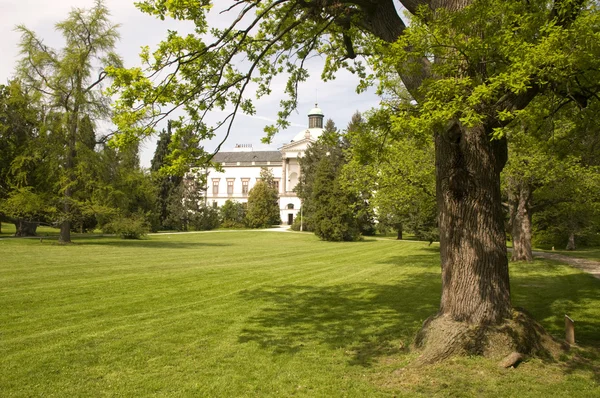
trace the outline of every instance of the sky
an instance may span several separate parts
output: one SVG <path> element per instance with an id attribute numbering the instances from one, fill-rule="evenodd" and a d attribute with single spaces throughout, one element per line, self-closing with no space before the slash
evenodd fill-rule
<path id="1" fill-rule="evenodd" d="M 315 57 L 308 65 L 311 77 L 299 87 L 299 102 L 297 112 L 290 117 L 291 127 L 279 133 L 269 145 L 261 144 L 261 139 L 264 135 L 263 128 L 276 119 L 280 100 L 285 98 L 283 94 L 284 79 L 276 79 L 272 94 L 255 102 L 257 113 L 253 116 L 238 114 L 229 137 L 220 150 L 231 150 L 237 144 L 252 144 L 255 150 L 276 149 L 289 141 L 299 132 L 309 126 L 307 114 L 317 102 L 324 113 L 326 119 L 331 118 L 339 129 L 344 129 L 356 110 L 363 112 L 378 105 L 379 100 L 372 89 L 360 95 L 355 92 L 358 78 L 347 72 L 339 73 L 335 80 L 325 83 L 320 80 L 320 73 L 324 60 Z M 61 36 L 54 29 L 55 24 L 64 19 L 73 8 L 90 8 L 94 5 L 94 0 L 0 0 L 0 80 L 0 84 L 5 84 L 14 74 L 16 64 L 20 56 L 18 45 L 20 37 L 14 26 L 21 24 L 34 31 L 43 39 L 45 44 L 55 48 L 62 47 Z M 139 66 L 140 47 L 148 44 L 152 50 L 165 37 L 168 29 L 183 32 L 192 27 L 180 21 L 167 20 L 163 21 L 143 13 L 136 8 L 133 0 L 105 0 L 105 4 L 110 9 L 112 22 L 119 24 L 121 40 L 117 43 L 116 52 L 122 56 L 126 67 Z M 156 138 L 143 141 L 140 158 L 142 166 L 149 167 L 156 143 Z M 228 17 L 218 13 L 225 2 L 215 1 L 216 5 L 209 15 L 209 23 L 224 26 Z M 214 150 L 223 137 L 225 131 L 221 131 L 211 142 L 202 142 L 206 149 Z M 214 122 L 225 115 L 215 112 L 208 118 Z M 98 128 L 108 130 L 111 126 L 104 124 Z"/>

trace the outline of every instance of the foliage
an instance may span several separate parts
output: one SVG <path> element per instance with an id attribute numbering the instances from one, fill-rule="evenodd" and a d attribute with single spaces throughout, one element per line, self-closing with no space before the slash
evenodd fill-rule
<path id="1" fill-rule="evenodd" d="M 220 220 L 222 228 L 241 228 L 245 226 L 246 214 L 246 209 L 247 205 L 239 202 L 230 200 L 228 199 L 219 209 Z"/>
<path id="2" fill-rule="evenodd" d="M 17 219 L 21 219 L 29 221 L 42 221 L 48 219 L 56 212 L 56 208 L 48 204 L 48 200 L 43 196 L 32 191 L 31 187 L 25 187 L 13 190 L 5 200 L 0 203 L 0 211 L 11 218 Z"/>
<path id="3" fill-rule="evenodd" d="M 248 196 L 247 209 L 245 221 L 246 225 L 251 228 L 266 228 L 275 225 L 281 224 L 280 211 L 278 201 L 279 197 L 277 189 L 275 187 L 272 170 L 266 168 L 262 168 L 260 174 L 260 178 L 249 192 Z"/>
<path id="4" fill-rule="evenodd" d="M 534 214 L 535 244 L 539 246 L 549 246 L 566 247 L 571 250 L 576 249 L 575 238 L 581 246 L 595 246 L 600 244 L 600 167 L 583 167 L 577 159 L 567 158 L 556 164 L 553 174 L 544 185 L 540 186 L 535 192 L 535 203 L 538 207 L 538 211 Z"/>
<path id="5" fill-rule="evenodd" d="M 42 134 L 40 104 L 36 96 L 26 90 L 18 80 L 14 80 L 5 85 L 0 85 L 0 201 L 11 197 L 13 204 L 5 203 L 3 207 L 11 207 L 5 210 L 0 209 L 0 219 L 13 222 L 17 229 L 17 235 L 22 236 L 35 233 L 38 223 L 46 220 L 56 209 L 50 212 L 43 209 L 52 206 L 46 193 L 55 181 L 53 173 L 41 173 L 40 163 L 44 161 L 43 155 L 38 152 L 35 140 Z M 28 229 L 23 229 L 23 220 L 33 221 Z M 26 194 L 30 196 L 32 203 L 23 202 Z M 44 203 L 38 203 L 39 195 L 44 195 Z M 15 206 L 15 201 L 24 203 Z"/>
<path id="6" fill-rule="evenodd" d="M 152 183 L 150 174 L 140 169 L 138 155 L 138 144 L 116 149 L 104 144 L 95 157 L 91 156 L 87 159 L 94 159 L 95 164 L 87 169 L 93 173 L 89 178 L 81 179 L 77 182 L 87 181 L 86 186 L 90 194 L 77 202 L 77 207 L 82 209 L 83 214 L 93 214 L 101 228 L 116 216 L 128 217 L 136 214 L 141 215 L 148 221 L 152 221 L 154 210 L 156 206 L 156 190 Z"/>
<path id="7" fill-rule="evenodd" d="M 539 96 L 531 105 L 519 125 L 513 125 L 509 132 L 510 144 L 510 159 L 504 171 L 504 188 L 508 195 L 524 186 L 533 194 L 529 204 L 529 212 L 533 214 L 533 238 L 537 246 L 555 247 L 565 247 L 570 241 L 572 245 L 594 245 L 600 230 L 600 220 L 598 211 L 600 203 L 598 180 L 600 157 L 595 149 L 600 143 L 595 121 L 599 114 L 600 103 L 592 101 L 585 109 L 550 92 L 543 96 Z"/>
<path id="8" fill-rule="evenodd" d="M 196 214 L 203 208 L 203 200 L 201 194 L 201 189 L 200 180 L 196 174 L 192 173 L 188 173 L 183 179 L 182 183 L 177 186 L 169 197 L 169 202 L 167 206 L 168 218 L 167 216 L 166 223 L 175 229 L 181 231 L 187 231 L 191 224 L 195 223 Z M 204 222 L 198 219 L 199 226 Z M 212 214 L 205 213 L 210 218 Z"/>
<path id="9" fill-rule="evenodd" d="M 40 116 L 36 101 L 31 94 L 26 92 L 18 80 L 14 80 L 5 85 L 0 85 L 0 199 L 5 198 L 15 185 L 19 186 L 23 181 L 13 174 L 12 164 L 21 156 L 26 155 L 31 140 L 35 139 L 40 123 Z"/>
<path id="10" fill-rule="evenodd" d="M 190 225 L 197 231 L 213 230 L 220 226 L 219 210 L 212 207 L 201 204 L 191 217 L 190 221 Z"/>
<path id="11" fill-rule="evenodd" d="M 326 225 L 316 226 L 323 221 L 330 227 L 325 228 L 329 230 L 338 228 L 353 232 L 344 232 L 345 240 L 357 240 L 354 229 L 358 228 L 360 234 L 369 235 L 375 234 L 373 215 L 365 197 L 362 193 L 357 195 L 351 192 L 344 190 L 342 185 L 338 181 L 345 159 L 344 151 L 348 146 L 345 136 L 340 133 L 331 119 L 326 122 L 322 135 L 315 142 L 310 144 L 304 154 L 299 160 L 301 170 L 299 182 L 295 189 L 297 194 L 302 200 L 304 221 L 302 230 L 313 231 L 321 230 Z M 327 172 L 329 181 L 323 180 L 319 189 L 333 189 L 336 184 L 335 195 L 340 195 L 336 204 L 330 203 L 318 198 L 315 193 L 318 170 L 324 167 L 323 162 L 332 169 Z M 341 210 L 340 206 L 349 206 L 342 211 L 344 215 L 339 218 L 326 220 L 319 217 L 326 217 L 326 211 Z M 326 236 L 339 241 L 341 235 L 333 238 L 333 233 L 320 234 L 323 239 L 329 240 Z M 333 227 L 332 222 L 342 222 L 350 224 Z M 334 200 L 334 197 L 327 197 L 327 200 Z M 320 172 L 325 173 L 324 169 Z"/>
<path id="12" fill-rule="evenodd" d="M 103 226 L 103 232 L 105 233 L 118 235 L 123 239 L 139 239 L 145 236 L 149 231 L 149 226 L 144 217 L 137 214 L 133 214 L 129 216 L 119 216 L 115 218 L 109 223 Z"/>
<path id="13" fill-rule="evenodd" d="M 430 241 L 438 241 L 436 201 L 435 194 L 435 178 L 433 144 L 429 137 L 422 137 L 408 131 L 398 131 L 390 121 L 392 118 L 388 110 L 382 109 L 369 113 L 367 121 L 359 120 L 346 136 L 349 142 L 348 161 L 341 174 L 346 187 L 360 196 L 370 192 L 369 203 L 375 210 L 378 221 L 382 228 L 393 228 L 401 239 L 403 231 L 411 232 L 419 239 Z M 395 98 L 389 100 L 388 106 L 401 99 Z"/>
<path id="14" fill-rule="evenodd" d="M 329 157 L 326 156 L 319 161 L 315 174 L 312 190 L 311 200 L 315 205 L 311 220 L 312 227 L 316 235 L 321 239 L 329 241 L 352 241 L 359 240 L 361 236 L 357 220 L 352 208 L 352 204 L 340 185 Z"/>
<path id="15" fill-rule="evenodd" d="M 316 174 L 317 170 L 322 159 L 329 156 L 329 163 L 332 168 L 332 175 L 335 177 L 344 160 L 343 155 L 343 144 L 341 136 L 332 120 L 328 119 L 325 124 L 322 135 L 318 138 L 316 142 L 310 144 L 299 161 L 301 171 L 298 183 L 294 190 L 302 201 L 304 221 L 303 229 L 306 231 L 314 231 L 314 225 L 312 219 L 319 203 L 314 201 L 313 193 Z"/>
<path id="16" fill-rule="evenodd" d="M 169 147 L 172 135 L 170 122 L 166 131 L 164 130 L 160 133 L 157 144 L 151 164 L 151 172 L 153 184 L 156 188 L 157 192 L 156 208 L 154 211 L 156 220 L 154 230 L 163 229 L 170 229 L 166 222 L 168 217 L 168 205 L 170 202 L 171 196 L 176 188 L 181 182 L 181 177 L 169 175 L 162 171 L 163 167 L 166 163 L 166 159 L 169 153 Z"/>

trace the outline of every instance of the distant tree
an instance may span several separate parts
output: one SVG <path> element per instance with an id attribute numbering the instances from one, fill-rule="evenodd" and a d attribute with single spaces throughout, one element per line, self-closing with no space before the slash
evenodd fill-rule
<path id="1" fill-rule="evenodd" d="M 425 137 L 418 137 L 407 131 L 399 131 L 395 130 L 388 111 L 384 108 L 370 113 L 367 120 L 354 125 L 347 135 L 350 146 L 348 153 L 348 162 L 345 166 L 342 175 L 347 188 L 359 194 L 371 193 L 369 203 L 376 211 L 378 220 L 382 227 L 396 229 L 398 239 L 402 239 L 404 231 L 411 232 L 419 239 L 435 242 L 438 238 L 433 151 L 433 143 Z M 401 101 L 396 97 L 389 105 Z"/>
<path id="2" fill-rule="evenodd" d="M 41 114 L 38 106 L 39 104 L 31 94 L 26 92 L 19 81 L 14 80 L 5 85 L 0 85 L 0 201 L 7 199 L 17 189 L 25 187 L 27 183 L 24 175 L 19 175 L 18 162 L 27 163 L 22 167 L 30 170 L 37 162 L 26 162 L 25 160 L 31 148 L 32 142 L 39 133 L 41 122 Z M 0 221 L 15 223 L 17 236 L 35 234 L 36 223 L 28 222 L 24 219 L 15 218 L 0 210 Z M 27 192 L 31 194 L 35 194 L 30 188 Z M 34 215 L 28 213 L 28 217 Z"/>
<path id="3" fill-rule="evenodd" d="M 600 141 L 595 120 L 600 116 L 600 106 L 594 102 L 584 109 L 575 103 L 571 103 L 552 93 L 546 93 L 533 101 L 526 116 L 509 130 L 509 160 L 503 172 L 503 189 L 509 213 L 508 228 L 513 244 L 512 261 L 532 261 L 532 243 L 548 247 L 552 246 L 574 248 L 577 240 L 578 245 L 597 244 L 600 228 L 600 200 L 598 183 L 598 168 L 600 164 Z M 555 110 L 557 102 L 563 102 L 562 106 Z"/>
<path id="4" fill-rule="evenodd" d="M 600 245 L 600 166 L 586 166 L 581 164 L 581 158 L 571 157 L 562 160 L 557 163 L 542 185 L 534 191 L 534 201 L 535 211 L 533 215 L 534 238 L 537 243 L 544 245 L 560 246 L 570 250 L 575 250 L 578 245 Z"/>
<path id="5" fill-rule="evenodd" d="M 274 225 L 279 225 L 281 222 L 279 205 L 278 204 L 278 192 L 275 186 L 272 171 L 264 167 L 260 173 L 260 179 L 249 192 L 246 217 L 246 224 L 251 228 L 265 228 Z"/>
<path id="6" fill-rule="evenodd" d="M 354 241 L 360 239 L 360 232 L 358 222 L 352 207 L 353 203 L 350 198 L 342 188 L 336 174 L 336 170 L 333 166 L 328 156 L 326 156 L 318 163 L 314 178 L 311 200 L 314 205 L 314 212 L 311 217 L 311 221 L 315 234 L 321 239 L 329 241 Z"/>
<path id="7" fill-rule="evenodd" d="M 57 210 L 50 205 L 46 197 L 42 194 L 36 194 L 30 186 L 23 188 L 18 188 L 10 192 L 6 199 L 0 201 L 0 212 L 6 215 L 11 222 L 15 224 L 16 228 L 15 236 L 31 236 L 35 234 L 36 227 L 39 225 L 40 221 L 52 216 Z"/>
<path id="8" fill-rule="evenodd" d="M 182 182 L 182 177 L 178 175 L 174 175 L 168 172 L 169 156 L 172 151 L 171 147 L 172 137 L 172 123 L 169 121 L 166 129 L 159 134 L 157 144 L 151 164 L 151 169 L 152 180 L 157 192 L 156 208 L 154 211 L 155 216 L 154 229 L 171 229 L 174 227 L 168 224 L 169 215 L 168 211 L 170 200 L 177 200 L 175 191 Z"/>
<path id="9" fill-rule="evenodd" d="M 78 159 L 78 142 L 88 142 L 86 137 L 82 137 L 82 129 L 99 118 L 109 116 L 109 99 L 102 95 L 101 85 L 107 76 L 103 69 L 108 66 L 121 66 L 121 60 L 113 51 L 118 36 L 117 27 L 109 21 L 109 11 L 101 1 L 97 1 L 91 10 L 73 9 L 65 20 L 56 24 L 56 29 L 64 36 L 66 46 L 58 51 L 49 47 L 32 31 L 21 25 L 16 28 L 21 34 L 20 48 L 23 55 L 18 68 L 19 75 L 25 85 L 34 89 L 41 95 L 45 104 L 62 119 L 60 126 L 54 130 L 55 137 L 62 135 L 61 144 L 55 148 L 63 148 L 59 169 L 61 174 L 59 192 L 62 196 L 60 209 L 61 229 L 59 241 L 63 243 L 70 242 L 71 224 L 73 217 L 75 186 L 77 177 L 75 172 Z M 100 67 L 100 72 L 95 76 L 95 69 Z"/>
<path id="10" fill-rule="evenodd" d="M 227 228 L 239 228 L 245 226 L 246 212 L 246 206 L 242 203 L 234 201 L 228 199 L 219 209 L 221 224 L 222 227 Z"/>
<path id="11" fill-rule="evenodd" d="M 220 226 L 220 222 L 219 213 L 218 209 L 208 206 L 203 203 L 201 203 L 198 209 L 192 217 L 190 223 L 195 231 L 208 230 L 212 230 L 217 228 Z"/>
<path id="12" fill-rule="evenodd" d="M 330 164 L 337 170 L 343 162 L 343 153 L 338 130 L 332 120 L 328 119 L 325 124 L 323 133 L 316 142 L 309 145 L 304 154 L 299 160 L 301 171 L 298 183 L 294 190 L 302 201 L 303 213 L 303 229 L 307 231 L 314 231 L 312 221 L 312 217 L 318 204 L 313 201 L 313 192 L 316 173 L 319 163 L 324 157 L 328 156 L 330 160 Z"/>
<path id="13" fill-rule="evenodd" d="M 314 189 L 317 172 L 323 159 L 327 158 L 327 164 L 331 169 L 330 185 L 339 177 L 345 158 L 344 151 L 348 148 L 344 136 L 339 131 L 332 120 L 327 119 L 323 132 L 316 142 L 310 144 L 304 154 L 299 160 L 301 169 L 299 182 L 295 189 L 298 196 L 302 199 L 303 213 L 303 229 L 307 231 L 315 231 L 315 215 L 321 206 L 329 207 L 331 205 L 315 200 Z M 346 195 L 347 197 L 337 203 L 344 203 L 348 205 L 355 220 L 352 223 L 357 225 L 361 233 L 369 235 L 374 233 L 374 225 L 373 214 L 364 195 L 355 195 L 348 191 L 343 190 L 343 185 L 338 185 L 337 195 Z"/>
<path id="14" fill-rule="evenodd" d="M 186 231 L 193 225 L 196 214 L 200 211 L 203 206 L 203 202 L 201 186 L 196 175 L 190 173 L 185 176 L 182 181 L 173 191 L 169 198 L 169 202 L 167 207 L 168 215 L 166 223 L 175 229 L 181 231 Z"/>

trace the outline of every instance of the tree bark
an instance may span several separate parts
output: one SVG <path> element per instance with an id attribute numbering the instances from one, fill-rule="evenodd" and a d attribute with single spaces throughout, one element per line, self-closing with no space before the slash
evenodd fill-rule
<path id="1" fill-rule="evenodd" d="M 448 315 L 452 320 L 472 324 L 499 324 L 511 317 L 510 290 L 500 185 L 500 173 L 507 161 L 507 145 L 505 140 L 490 140 L 490 136 L 484 127 L 466 128 L 455 123 L 446 134 L 438 134 L 435 141 L 436 151 L 436 182 L 440 232 L 440 247 L 442 267 L 442 297 L 439 315 Z"/>
<path id="2" fill-rule="evenodd" d="M 76 80 L 75 102 L 71 112 L 68 103 L 64 106 L 68 116 L 67 124 L 66 151 L 65 163 L 66 183 L 63 198 L 64 201 L 63 206 L 64 218 L 61 224 L 61 229 L 59 239 L 59 243 L 71 243 L 71 227 L 73 188 L 76 179 L 75 175 L 76 147 L 79 123 L 79 117 L 81 96 L 83 92 L 82 83 L 82 79 L 80 73 L 76 72 L 75 80 Z"/>
<path id="3" fill-rule="evenodd" d="M 567 247 L 566 245 L 566 250 L 572 251 L 576 249 L 575 240 L 575 236 L 573 232 L 570 232 Z"/>
<path id="4" fill-rule="evenodd" d="M 503 210 L 501 200 L 500 175 L 507 159 L 507 140 L 490 140 L 490 135 L 485 126 L 466 128 L 456 122 L 447 132 L 436 136 L 436 183 L 440 233 L 440 247 L 442 274 L 442 295 L 439 313 L 426 321 L 416 337 L 414 346 L 422 351 L 417 363 L 429 363 L 439 361 L 454 355 L 480 355 L 500 359 L 511 353 L 552 355 L 558 351 L 557 345 L 537 322 L 526 312 L 513 309 L 510 300 L 510 290 Z"/>
<path id="5" fill-rule="evenodd" d="M 531 227 L 532 229 L 532 217 L 530 209 L 531 197 L 531 187 L 524 181 L 519 181 L 511 186 L 509 193 L 509 212 L 513 245 L 512 261 L 533 261 L 531 240 L 532 236 Z"/>
<path id="6" fill-rule="evenodd" d="M 403 238 L 403 230 L 402 225 L 398 225 L 397 228 L 397 240 L 402 240 Z"/>

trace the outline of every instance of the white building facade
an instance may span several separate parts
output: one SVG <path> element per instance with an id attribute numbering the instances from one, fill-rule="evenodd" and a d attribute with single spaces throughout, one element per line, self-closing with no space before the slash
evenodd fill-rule
<path id="1" fill-rule="evenodd" d="M 299 161 L 309 145 L 317 140 L 323 132 L 323 124 L 324 114 L 317 105 L 309 113 L 309 128 L 298 133 L 290 143 L 284 145 L 277 150 L 267 151 L 254 151 L 251 145 L 236 145 L 234 151 L 228 152 L 219 152 L 214 156 L 213 161 L 221 165 L 222 171 L 218 171 L 214 168 L 207 169 L 207 175 L 205 196 L 206 204 L 218 207 L 222 206 L 228 199 L 242 203 L 247 202 L 249 192 L 260 178 L 260 172 L 262 168 L 267 168 L 272 172 L 279 194 L 279 205 L 282 224 L 291 225 L 300 211 L 301 203 L 294 190 L 299 181 L 301 172 Z"/>

